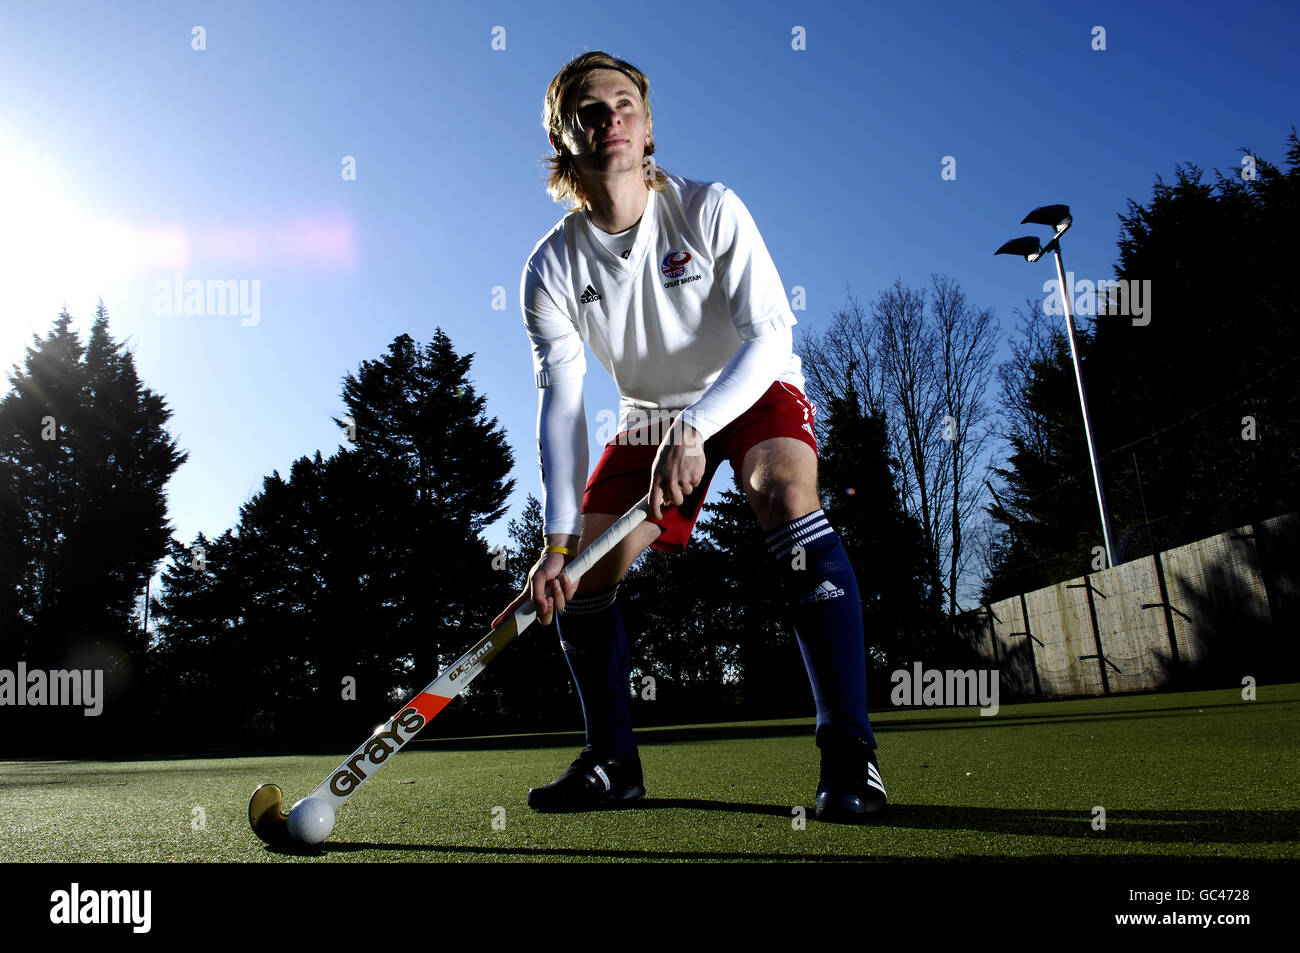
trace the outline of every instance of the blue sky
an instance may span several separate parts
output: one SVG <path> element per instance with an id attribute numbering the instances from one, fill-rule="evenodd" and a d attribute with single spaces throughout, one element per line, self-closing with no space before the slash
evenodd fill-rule
<path id="1" fill-rule="evenodd" d="M 1052 268 L 991 255 L 1002 240 L 1036 230 L 1017 223 L 1033 206 L 1069 203 L 1076 223 L 1064 242 L 1065 264 L 1081 278 L 1111 278 L 1126 200 L 1148 201 L 1157 172 L 1172 181 L 1176 162 L 1237 170 L 1243 146 L 1280 165 L 1290 124 L 1300 122 L 1297 57 L 1300 17 L 1294 2 L 1254 2 L 1240 13 L 1219 3 L 771 3 L 674 5 L 558 3 L 36 3 L 3 1 L 0 14 L 0 368 L 8 370 L 65 305 L 86 329 L 102 296 L 115 338 L 128 340 L 144 381 L 169 400 L 173 433 L 191 456 L 169 485 L 170 517 L 180 539 L 223 532 L 266 475 L 302 455 L 338 447 L 341 377 L 404 332 L 425 343 L 440 324 L 461 352 L 475 352 L 474 381 L 507 432 L 516 457 L 513 516 L 539 487 L 534 455 L 536 395 L 517 299 L 521 267 L 534 244 L 564 214 L 542 188 L 540 107 L 547 81 L 570 57 L 599 48 L 634 62 L 651 77 L 658 164 L 688 178 L 723 181 L 743 198 L 762 232 L 787 289 L 806 289 L 800 329 L 821 329 L 851 291 L 865 303 L 897 278 L 919 287 L 935 272 L 956 278 L 976 306 L 994 308 L 1008 336 L 1026 298 L 1039 299 Z M 244 282 L 259 292 L 257 315 L 155 313 L 154 284 L 184 280 Z M 593 360 L 585 383 L 589 429 L 618 399 L 606 374 Z M 956 159 L 955 180 L 940 177 L 944 156 Z M 1105 51 L 1093 50 L 1096 26 L 1105 28 Z M 795 28 L 803 27 L 807 49 L 792 49 Z M 355 180 L 341 174 L 347 156 L 355 158 Z M 504 518 L 488 539 L 506 542 Z"/>

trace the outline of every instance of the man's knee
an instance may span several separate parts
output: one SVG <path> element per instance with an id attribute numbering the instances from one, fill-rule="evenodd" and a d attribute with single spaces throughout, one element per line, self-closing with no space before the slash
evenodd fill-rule
<path id="1" fill-rule="evenodd" d="M 742 482 L 754 512 L 766 531 L 821 508 L 817 487 L 816 455 L 806 443 L 790 438 L 779 438 L 756 445 L 745 455 Z"/>
<path id="2" fill-rule="evenodd" d="M 751 492 L 750 497 L 751 505 L 764 530 L 769 531 L 820 508 L 821 504 L 814 490 L 806 484 L 798 481 L 773 481 L 760 492 Z"/>

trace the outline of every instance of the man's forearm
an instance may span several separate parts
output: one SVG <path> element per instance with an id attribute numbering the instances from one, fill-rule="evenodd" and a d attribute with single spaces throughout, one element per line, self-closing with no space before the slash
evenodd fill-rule
<path id="1" fill-rule="evenodd" d="M 792 333 L 788 326 L 744 342 L 708 390 L 679 416 L 683 424 L 690 425 L 701 437 L 710 438 L 743 413 L 758 400 L 790 361 Z"/>
<path id="2" fill-rule="evenodd" d="M 541 471 L 544 530 L 548 540 L 553 536 L 564 536 L 576 539 L 581 527 L 581 502 L 587 474 L 588 457 L 587 440 L 581 378 L 555 383 L 539 390 L 538 434 Z"/>

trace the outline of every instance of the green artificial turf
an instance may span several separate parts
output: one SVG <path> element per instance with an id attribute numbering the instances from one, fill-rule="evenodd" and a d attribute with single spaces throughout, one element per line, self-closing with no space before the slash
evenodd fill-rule
<path id="1" fill-rule="evenodd" d="M 562 747 L 531 746 L 528 735 L 482 745 L 415 742 L 344 805 L 331 838 L 319 849 L 299 855 L 273 853 L 251 835 L 246 818 L 247 799 L 259 782 L 274 781 L 285 791 L 286 807 L 308 793 L 352 748 L 333 756 L 234 758 L 128 762 L 21 761 L 0 763 L 0 861 L 284 861 L 297 863 L 399 861 L 1103 859 L 1111 860 L 1294 859 L 1300 856 L 1300 685 L 1261 686 L 1254 702 L 1231 690 L 1004 705 L 995 717 L 979 717 L 974 709 L 894 710 L 875 714 L 881 768 L 891 800 L 887 821 L 866 828 L 818 823 L 811 817 L 818 761 L 808 720 L 638 731 L 649 799 L 638 809 L 571 815 L 538 815 L 525 806 L 526 789 L 553 779 L 581 747 L 580 734 Z M 1105 808 L 1106 829 L 1094 829 L 1094 807 Z M 794 808 L 803 806 L 808 818 L 798 824 Z"/>

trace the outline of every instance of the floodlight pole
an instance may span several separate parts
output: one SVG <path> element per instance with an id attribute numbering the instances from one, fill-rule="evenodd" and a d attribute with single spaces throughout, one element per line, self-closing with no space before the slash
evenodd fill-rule
<path id="1" fill-rule="evenodd" d="M 1094 485 L 1099 508 L 1104 543 L 1109 566 L 1114 568 L 1118 563 L 1112 543 L 1108 515 L 1100 469 L 1091 423 L 1090 414 L 1082 375 L 1073 314 L 1059 243 L 1059 234 L 1047 247 L 1054 251 L 1060 294 L 1064 304 L 1068 337 L 1078 390 Z"/>
<path id="2" fill-rule="evenodd" d="M 1032 223 L 1052 227 L 1055 233 L 1045 248 L 1036 236 L 1025 236 L 1005 242 L 994 254 L 1012 254 L 1023 256 L 1027 262 L 1035 262 L 1049 251 L 1054 252 L 1060 291 L 1066 318 L 1067 333 L 1079 395 L 1094 484 L 1098 503 L 1106 554 L 1109 566 L 1117 565 L 1116 554 L 1112 544 L 1108 514 L 1082 373 L 1071 301 L 1072 288 L 1067 290 L 1066 277 L 1060 247 L 1060 237 L 1071 227 L 1072 219 L 1067 205 L 1049 205 L 1033 209 L 1020 224 Z"/>

